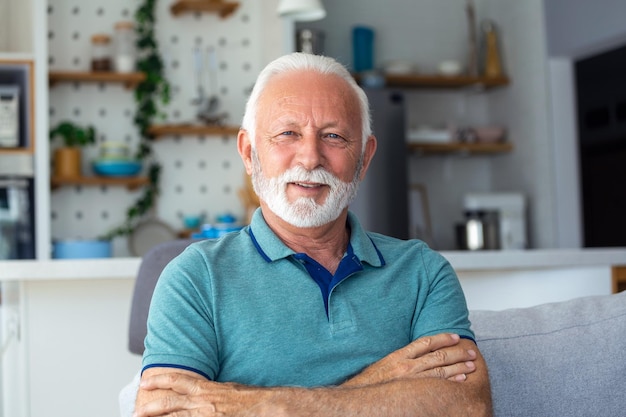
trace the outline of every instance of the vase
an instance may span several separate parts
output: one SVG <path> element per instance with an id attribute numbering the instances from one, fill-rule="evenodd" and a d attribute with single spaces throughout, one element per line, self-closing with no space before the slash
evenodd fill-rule
<path id="1" fill-rule="evenodd" d="M 74 147 L 63 147 L 55 150 L 54 153 L 53 165 L 54 169 L 54 176 L 61 178 L 76 178 L 81 177 L 81 149 Z"/>

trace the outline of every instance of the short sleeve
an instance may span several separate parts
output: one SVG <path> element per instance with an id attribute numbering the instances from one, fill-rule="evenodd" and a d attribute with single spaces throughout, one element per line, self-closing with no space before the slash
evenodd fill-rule
<path id="1" fill-rule="evenodd" d="M 147 326 L 148 330 L 145 342 L 145 349 L 143 357 L 143 369 L 151 367 L 173 367 L 191 370 L 200 374 L 209 379 L 214 379 L 218 369 L 217 345 L 213 321 L 213 297 L 211 289 L 211 272 L 202 253 L 192 245 L 165 267 L 156 286 L 150 307 Z"/>
<path id="2" fill-rule="evenodd" d="M 420 309 L 416 314 L 416 319 L 413 325 L 413 333 L 414 339 L 424 336 L 442 333 L 455 333 L 465 338 L 476 340 L 471 328 L 465 296 L 457 276 L 449 262 L 440 254 L 425 246 L 422 250 L 422 260 L 424 272 L 427 276 L 428 286 L 426 294 L 421 294 L 421 300 L 418 304 Z"/>

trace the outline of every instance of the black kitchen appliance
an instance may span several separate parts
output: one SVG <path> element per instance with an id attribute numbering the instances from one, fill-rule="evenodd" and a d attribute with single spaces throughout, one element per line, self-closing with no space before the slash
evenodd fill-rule
<path id="1" fill-rule="evenodd" d="M 372 117 L 372 126 L 373 132 L 377 139 L 377 149 L 368 171 L 365 179 L 361 182 L 357 196 L 349 208 L 358 215 L 363 227 L 367 230 L 403 239 L 409 238 L 409 217 L 407 160 L 405 134 L 405 98 L 402 93 L 392 89 L 365 88 L 369 100 Z"/>
<path id="2" fill-rule="evenodd" d="M 32 163 L 29 156 L 11 155 L 0 155 L 0 260 L 21 259 L 35 259 L 35 221 L 34 210 L 35 204 L 34 185 L 34 179 L 32 175 Z"/>

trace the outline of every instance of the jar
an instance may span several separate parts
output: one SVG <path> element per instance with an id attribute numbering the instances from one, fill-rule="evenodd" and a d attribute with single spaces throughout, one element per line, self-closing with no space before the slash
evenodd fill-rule
<path id="1" fill-rule="evenodd" d="M 91 37 L 92 45 L 92 54 L 91 67 L 92 71 L 110 71 L 112 68 L 111 61 L 110 40 L 111 40 L 109 36 L 105 34 L 96 34 Z"/>
<path id="2" fill-rule="evenodd" d="M 129 21 L 120 21 L 115 24 L 115 54 L 114 52 L 115 70 L 118 72 L 131 72 L 135 70 L 135 61 L 134 32 L 133 23 Z"/>

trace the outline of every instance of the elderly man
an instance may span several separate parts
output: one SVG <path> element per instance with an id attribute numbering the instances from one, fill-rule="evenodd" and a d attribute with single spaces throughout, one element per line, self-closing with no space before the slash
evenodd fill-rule
<path id="1" fill-rule="evenodd" d="M 491 401 L 486 365 L 474 342 L 465 301 L 455 273 L 445 259 L 418 240 L 404 241 L 364 231 L 348 207 L 376 151 L 376 138 L 371 134 L 368 99 L 344 67 L 330 58 L 298 53 L 278 58 L 262 71 L 249 99 L 238 139 L 238 149 L 261 203 L 248 227 L 219 239 L 196 242 L 166 267 L 157 285 L 150 310 L 141 382 L 136 405 L 135 416 L 432 416 L 491 416 Z"/>

